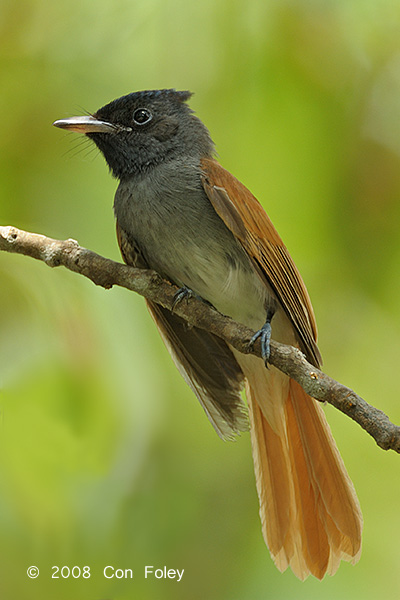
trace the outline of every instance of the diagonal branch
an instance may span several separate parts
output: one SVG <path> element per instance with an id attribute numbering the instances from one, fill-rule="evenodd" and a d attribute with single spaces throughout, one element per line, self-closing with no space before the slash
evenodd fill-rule
<path id="1" fill-rule="evenodd" d="M 50 267 L 63 266 L 90 279 L 96 284 L 108 289 L 115 285 L 129 289 L 168 309 L 172 307 L 177 287 L 164 280 L 154 271 L 134 268 L 105 258 L 87 249 L 80 247 L 76 241 L 70 239 L 63 241 L 9 227 L 0 226 L 0 250 L 27 255 L 44 262 Z M 393 424 L 383 412 L 370 405 L 349 388 L 337 382 L 307 362 L 304 356 L 298 349 L 271 341 L 270 363 L 298 382 L 309 395 L 322 402 L 328 402 L 350 417 L 372 436 L 380 447 L 386 450 L 391 449 L 400 453 L 400 427 Z M 249 353 L 249 341 L 254 334 L 252 330 L 219 313 L 207 304 L 195 298 L 191 298 L 189 302 L 179 302 L 174 309 L 176 314 L 186 320 L 190 325 L 205 329 L 218 336 L 242 353 Z M 260 344 L 256 342 L 251 352 L 261 357 Z"/>

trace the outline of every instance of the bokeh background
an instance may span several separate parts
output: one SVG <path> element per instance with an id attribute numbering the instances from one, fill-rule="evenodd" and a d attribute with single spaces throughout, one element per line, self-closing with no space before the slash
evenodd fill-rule
<path id="1" fill-rule="evenodd" d="M 173 87 L 195 91 L 191 104 L 211 130 L 222 162 L 260 198 L 302 272 L 313 300 L 326 372 L 354 389 L 399 424 L 400 285 L 400 3 L 392 0 L 107 0 L 2 0 L 0 6 L 0 222 L 59 238 L 71 237 L 101 254 L 119 260 L 111 202 L 116 186 L 98 152 L 78 136 L 51 128 L 55 119 L 92 111 L 120 95 L 139 89 Z M 330 407 L 325 409 L 362 504 L 365 522 L 363 554 L 358 566 L 343 564 L 333 579 L 298 581 L 290 571 L 280 575 L 272 563 L 261 536 L 248 434 L 233 443 L 220 442 L 165 350 L 140 297 L 121 289 L 105 291 L 76 275 L 23 257 L 0 254 L 0 594 L 2 599 L 198 599 L 223 600 L 375 598 L 400 598 L 400 495 L 399 456 L 382 451 L 356 424 Z M 144 579 L 144 566 L 186 569 L 182 582 Z M 51 579 L 53 566 L 91 566 L 91 579 Z M 134 570 L 134 580 L 104 579 L 104 566 Z M 31 564 L 40 567 L 40 577 L 30 581 L 25 572 Z"/>

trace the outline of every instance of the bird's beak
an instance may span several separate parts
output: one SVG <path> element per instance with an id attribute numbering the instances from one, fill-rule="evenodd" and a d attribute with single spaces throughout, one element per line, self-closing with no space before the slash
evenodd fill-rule
<path id="1" fill-rule="evenodd" d="M 87 134 L 88 133 L 107 133 L 116 132 L 119 128 L 119 127 L 111 123 L 99 120 L 92 116 L 78 116 L 65 119 L 57 120 L 52 124 L 55 126 L 70 131 Z"/>

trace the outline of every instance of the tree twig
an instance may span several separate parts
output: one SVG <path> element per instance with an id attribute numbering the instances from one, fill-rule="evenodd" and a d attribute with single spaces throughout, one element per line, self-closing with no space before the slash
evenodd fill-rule
<path id="1" fill-rule="evenodd" d="M 51 267 L 62 266 L 87 277 L 96 284 L 108 289 L 115 285 L 121 286 L 137 293 L 168 309 L 172 307 L 177 287 L 164 280 L 154 271 L 138 269 L 105 258 L 81 246 L 74 240 L 56 240 L 42 235 L 26 232 L 13 227 L 0 226 L 0 250 L 27 255 L 44 262 Z M 400 427 L 393 424 L 383 412 L 370 405 L 353 391 L 329 377 L 306 361 L 305 357 L 298 349 L 271 341 L 270 363 L 297 381 L 309 395 L 322 402 L 328 402 L 357 422 L 366 431 L 372 436 L 380 447 L 386 450 L 392 449 L 400 454 Z M 192 297 L 189 302 L 179 302 L 173 310 L 191 325 L 207 330 L 223 339 L 240 352 L 249 353 L 249 341 L 254 334 L 252 330 L 219 313 L 205 303 Z M 250 351 L 260 357 L 260 344 L 256 342 Z"/>

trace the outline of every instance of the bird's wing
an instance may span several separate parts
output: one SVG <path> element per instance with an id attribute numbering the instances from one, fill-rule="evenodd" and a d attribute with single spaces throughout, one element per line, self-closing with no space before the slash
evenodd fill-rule
<path id="1" fill-rule="evenodd" d="M 304 283 L 293 261 L 271 221 L 260 204 L 248 189 L 213 159 L 202 159 L 202 182 L 205 191 L 216 212 L 233 234 L 249 256 L 259 275 L 274 291 L 295 329 L 303 351 L 311 362 L 318 366 L 322 362 L 320 353 L 316 343 L 317 331 L 315 319 L 310 299 Z"/>
<path id="2" fill-rule="evenodd" d="M 204 330 L 188 326 L 186 322 L 170 311 L 146 299 L 147 306 L 163 340 L 178 369 L 199 400 L 215 430 L 222 439 L 231 439 L 240 432 L 249 429 L 247 411 L 240 394 L 243 384 L 243 374 L 232 352 L 226 343 L 216 336 Z M 124 261 L 128 264 L 141 268 L 149 268 L 134 240 L 117 223 L 117 238 Z"/>

